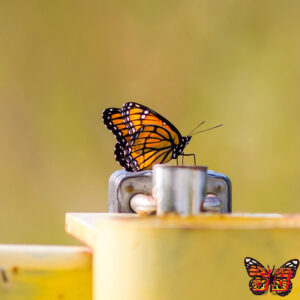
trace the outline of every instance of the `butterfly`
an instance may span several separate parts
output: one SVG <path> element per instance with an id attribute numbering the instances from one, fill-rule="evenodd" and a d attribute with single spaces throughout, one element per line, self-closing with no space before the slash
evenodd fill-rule
<path id="1" fill-rule="evenodd" d="M 195 162 L 195 154 L 185 154 L 184 149 L 191 139 L 191 134 L 183 137 L 175 126 L 165 118 L 158 113 L 143 105 L 132 102 L 127 102 L 120 108 L 108 108 L 103 111 L 102 118 L 105 125 L 115 136 L 117 140 L 115 147 L 115 158 L 126 171 L 132 172 L 152 169 L 153 164 L 162 164 L 166 163 L 172 159 L 178 159 L 178 155 L 187 156 L 194 156 L 194 164 Z M 200 126 L 205 122 L 201 122 L 191 133 Z M 193 134 L 201 132 L 200 131 Z"/>
<path id="2" fill-rule="evenodd" d="M 276 293 L 278 295 L 283 297 L 287 295 L 291 292 L 292 288 L 292 284 L 291 279 L 295 277 L 299 264 L 299 259 L 294 259 L 290 260 L 277 269 L 273 265 L 272 271 L 270 268 L 266 269 L 261 263 L 254 259 L 247 256 L 244 261 L 245 265 L 248 275 L 253 278 L 249 281 L 249 287 L 252 293 L 256 295 L 261 295 L 268 291 L 268 288 L 270 288 L 270 292 Z"/>

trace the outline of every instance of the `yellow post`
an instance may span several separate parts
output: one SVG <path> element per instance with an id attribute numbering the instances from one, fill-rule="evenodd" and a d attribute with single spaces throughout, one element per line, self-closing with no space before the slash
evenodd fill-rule
<path id="1" fill-rule="evenodd" d="M 206 299 L 253 299 L 254 295 L 249 291 L 249 284 L 250 278 L 247 273 L 244 264 L 245 257 L 249 256 L 259 261 L 266 267 L 275 265 L 279 267 L 287 261 L 294 258 L 300 258 L 300 216 L 264 215 L 204 215 L 185 218 L 173 216 L 165 217 L 140 217 L 127 215 L 95 214 L 91 215 L 92 222 L 88 222 L 88 215 L 71 214 L 67 216 L 68 231 L 82 240 L 88 239 L 89 243 L 94 249 L 94 300 L 131 300 Z M 300 299 L 300 273 L 292 281 L 293 287 L 288 299 Z M 267 292 L 264 299 L 274 299 L 271 293 Z"/>
<path id="2" fill-rule="evenodd" d="M 91 253 L 89 248 L 83 247 L 49 246 L 36 246 L 32 245 L 28 246 L 18 245 L 0 245 L 0 300 L 51 300 L 58 299 L 83 300 L 88 300 L 92 299 L 92 282 Z"/>

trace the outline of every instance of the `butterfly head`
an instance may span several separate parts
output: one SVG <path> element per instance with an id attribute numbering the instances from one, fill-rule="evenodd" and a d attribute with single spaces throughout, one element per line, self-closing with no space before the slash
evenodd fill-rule
<path id="1" fill-rule="evenodd" d="M 184 136 L 186 137 L 182 137 L 181 140 L 179 147 L 178 145 L 179 150 L 179 154 L 182 154 L 184 149 L 189 143 L 191 139 L 191 136 Z"/>
<path id="2" fill-rule="evenodd" d="M 172 158 L 177 158 L 178 156 L 183 154 L 184 148 L 185 148 L 188 143 L 189 145 L 190 139 L 191 141 L 191 136 L 185 136 L 187 137 L 182 137 L 180 141 L 179 145 L 175 146 L 173 150 L 173 153 Z"/>
<path id="3" fill-rule="evenodd" d="M 189 144 L 190 140 L 191 140 L 192 136 L 187 136 L 182 138 L 185 140 L 185 145 Z"/>

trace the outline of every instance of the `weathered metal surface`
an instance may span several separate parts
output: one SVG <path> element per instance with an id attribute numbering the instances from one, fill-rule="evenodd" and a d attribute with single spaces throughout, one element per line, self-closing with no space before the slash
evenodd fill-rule
<path id="1" fill-rule="evenodd" d="M 153 169 L 153 185 L 152 190 L 153 196 L 157 201 L 157 214 L 160 215 L 168 214 L 173 212 L 183 216 L 196 215 L 200 213 L 200 208 L 206 196 L 207 174 L 207 167 L 170 166 L 164 165 L 155 165 Z"/>
<path id="2" fill-rule="evenodd" d="M 118 170 L 112 174 L 109 180 L 108 204 L 110 213 L 132 213 L 133 211 L 130 205 L 130 200 L 134 195 L 139 194 L 152 195 L 152 171 L 131 172 L 127 172 L 123 170 Z M 215 195 L 216 199 L 218 199 L 219 205 L 214 204 L 211 211 L 217 211 L 221 213 L 231 213 L 232 199 L 231 183 L 227 175 L 209 170 L 207 172 L 207 184 L 206 189 L 207 195 Z M 206 209 L 211 202 L 210 199 L 208 199 Z"/>

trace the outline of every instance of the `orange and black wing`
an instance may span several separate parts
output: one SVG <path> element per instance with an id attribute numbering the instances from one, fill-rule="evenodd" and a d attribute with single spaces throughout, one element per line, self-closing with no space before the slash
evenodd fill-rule
<path id="1" fill-rule="evenodd" d="M 151 169 L 154 164 L 161 163 L 166 163 L 172 159 L 173 150 L 180 145 L 184 148 L 185 144 L 181 144 L 183 139 L 181 135 L 174 125 L 173 125 L 166 119 L 154 111 L 142 105 L 132 102 L 128 102 L 123 105 L 122 109 L 114 108 L 110 108 L 103 111 L 103 121 L 107 128 L 113 132 L 117 139 L 117 143 L 115 147 L 115 156 L 117 161 L 128 171 L 138 171 Z"/>
<path id="2" fill-rule="evenodd" d="M 123 105 L 122 110 L 122 115 L 127 128 L 133 137 L 127 145 L 127 150 L 125 155 L 125 159 L 129 164 L 133 171 L 147 170 L 152 169 L 152 165 L 160 163 L 162 164 L 171 160 L 174 148 L 180 144 L 182 139 L 181 135 L 174 125 L 173 125 L 166 119 L 156 112 L 140 104 L 129 102 Z"/>
<path id="3" fill-rule="evenodd" d="M 173 144 L 178 145 L 180 142 L 182 137 L 180 133 L 174 125 L 165 118 L 158 113 L 152 110 L 147 107 L 137 103 L 132 102 L 128 102 L 123 105 L 122 110 L 122 114 L 125 123 L 130 133 L 132 134 L 138 131 L 142 127 L 150 125 L 156 128 L 162 128 L 163 132 L 160 133 L 164 134 L 168 131 L 168 136 L 164 137 L 171 140 Z"/>
<path id="4" fill-rule="evenodd" d="M 147 170 L 151 169 L 153 165 L 159 163 L 163 164 L 171 160 L 173 151 L 173 145 L 172 141 L 170 137 L 170 133 L 164 128 L 151 125 L 147 125 L 142 127 L 136 132 L 134 137 L 129 143 L 126 148 L 125 159 L 129 164 L 133 171 Z"/>
<path id="5" fill-rule="evenodd" d="M 280 296 L 285 296 L 289 294 L 291 292 L 292 288 L 292 284 L 291 279 L 295 277 L 299 264 L 299 260 L 297 259 L 293 259 L 287 262 L 274 272 L 274 279 L 270 290 L 275 292 Z"/>
<path id="6" fill-rule="evenodd" d="M 115 136 L 117 140 L 119 143 L 124 145 L 128 142 L 130 141 L 131 137 L 124 121 L 122 114 L 122 110 L 117 108 L 108 108 L 103 111 L 102 118 L 105 125 Z"/>
<path id="7" fill-rule="evenodd" d="M 252 293 L 256 295 L 261 295 L 265 293 L 268 289 L 270 280 L 270 272 L 267 271 L 263 265 L 254 259 L 249 257 L 246 257 L 244 261 L 245 265 L 248 275 L 252 278 L 249 283 L 249 287 Z"/>
<path id="8" fill-rule="evenodd" d="M 120 163 L 120 165 L 126 169 L 128 171 L 132 171 L 131 169 L 127 167 L 127 163 L 124 156 L 126 152 L 126 144 L 131 140 L 131 136 L 127 128 L 123 118 L 122 115 L 122 110 L 117 108 L 108 108 L 103 111 L 102 118 L 105 125 L 115 136 L 117 140 L 117 142 L 115 146 L 115 152 L 114 150 L 116 160 Z"/>

